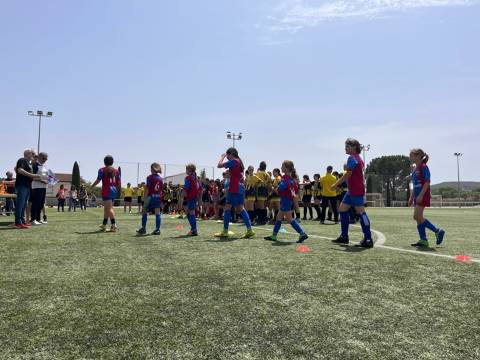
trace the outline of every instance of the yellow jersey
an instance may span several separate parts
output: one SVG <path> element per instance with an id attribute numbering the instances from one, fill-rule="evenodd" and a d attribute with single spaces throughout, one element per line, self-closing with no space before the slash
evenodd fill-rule
<path id="1" fill-rule="evenodd" d="M 314 181 L 313 184 L 313 189 L 312 187 L 313 192 L 313 196 L 318 197 L 320 197 L 322 194 L 322 189 L 320 180 L 318 181 Z"/>
<path id="2" fill-rule="evenodd" d="M 337 179 L 334 175 L 327 173 L 321 179 L 322 192 L 322 196 L 331 197 L 335 197 L 337 194 L 336 190 L 331 190 L 331 187 L 336 183 Z"/>
<path id="3" fill-rule="evenodd" d="M 246 190 L 249 190 L 255 188 L 256 185 L 260 183 L 260 179 L 255 175 L 250 175 L 245 178 L 245 184 Z"/>
<path id="4" fill-rule="evenodd" d="M 263 187 L 267 187 L 270 184 L 271 180 L 270 176 L 267 172 L 263 171 L 258 171 L 255 175 L 259 180 L 260 181 L 259 186 Z"/>
<path id="5" fill-rule="evenodd" d="M 122 191 L 124 191 L 124 197 L 132 197 L 133 195 L 133 189 L 131 188 L 126 188 Z"/>
<path id="6" fill-rule="evenodd" d="M 138 197 L 143 197 L 144 191 L 144 187 L 139 187 L 136 192 Z"/>

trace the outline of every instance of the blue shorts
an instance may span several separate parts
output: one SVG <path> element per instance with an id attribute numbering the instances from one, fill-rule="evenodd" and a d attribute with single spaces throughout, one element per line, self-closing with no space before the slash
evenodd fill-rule
<path id="1" fill-rule="evenodd" d="M 280 210 L 283 212 L 288 212 L 292 211 L 293 207 L 293 200 L 291 199 L 282 197 L 280 200 Z"/>
<path id="2" fill-rule="evenodd" d="M 244 205 L 244 193 L 228 193 L 226 199 L 226 204 L 229 204 L 233 206 L 234 207 L 241 205 Z"/>
<path id="3" fill-rule="evenodd" d="M 150 210 L 159 209 L 161 208 L 161 204 L 160 197 L 148 197 L 145 199 L 146 209 Z"/>
<path id="4" fill-rule="evenodd" d="M 110 196 L 108 197 L 102 197 L 102 200 L 105 201 L 114 201 L 115 199 L 115 198 Z"/>
<path id="5" fill-rule="evenodd" d="M 187 206 L 188 210 L 194 210 L 196 209 L 197 201 L 196 199 L 191 199 L 193 200 L 188 200 L 186 201 L 186 205 L 184 206 Z"/>
<path id="6" fill-rule="evenodd" d="M 352 196 L 347 192 L 344 197 L 342 201 L 344 203 L 351 206 L 356 207 L 365 206 L 365 197 L 363 196 Z"/>

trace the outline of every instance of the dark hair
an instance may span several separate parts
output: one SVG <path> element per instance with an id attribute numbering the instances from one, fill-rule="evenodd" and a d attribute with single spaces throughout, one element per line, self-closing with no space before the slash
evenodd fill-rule
<path id="1" fill-rule="evenodd" d="M 281 174 L 281 172 L 279 168 L 274 168 L 272 172 L 272 173 L 276 173 L 275 172 L 279 174 Z"/>
<path id="2" fill-rule="evenodd" d="M 333 168 L 332 166 L 328 166 L 327 169 L 328 172 L 330 172 L 334 169 Z"/>
<path id="3" fill-rule="evenodd" d="M 314 173 L 314 178 L 319 178 L 322 176 L 320 174 L 316 173 L 315 175 Z"/>
<path id="4" fill-rule="evenodd" d="M 161 167 L 159 163 L 154 162 L 154 163 L 151 164 L 151 171 L 156 173 L 157 174 L 163 173 L 162 172 L 162 171 Z"/>
<path id="5" fill-rule="evenodd" d="M 259 167 L 260 171 L 266 171 L 267 165 L 265 161 L 261 161 L 259 165 Z"/>
<path id="6" fill-rule="evenodd" d="M 350 146 L 354 148 L 357 154 L 360 154 L 361 152 L 361 145 L 359 141 L 355 139 L 351 138 L 348 138 L 345 142 L 345 144 Z"/>
<path id="7" fill-rule="evenodd" d="M 226 154 L 229 155 L 230 155 L 238 159 L 240 163 L 240 171 L 243 172 L 244 172 L 245 168 L 243 162 L 239 156 L 237 149 L 236 149 L 232 147 L 228 149 L 227 148 Z"/>
<path id="8" fill-rule="evenodd" d="M 309 181 L 310 180 L 309 175 L 304 175 L 303 178 L 304 180 L 308 180 Z"/>
<path id="9" fill-rule="evenodd" d="M 114 162 L 114 160 L 112 156 L 111 155 L 107 155 L 106 157 L 105 155 L 104 161 L 104 165 L 107 166 L 112 166 Z"/>
<path id="10" fill-rule="evenodd" d="M 289 160 L 285 160 L 283 163 L 283 164 L 287 169 L 290 173 L 291 177 L 295 179 L 297 178 L 297 173 L 293 162 Z"/>

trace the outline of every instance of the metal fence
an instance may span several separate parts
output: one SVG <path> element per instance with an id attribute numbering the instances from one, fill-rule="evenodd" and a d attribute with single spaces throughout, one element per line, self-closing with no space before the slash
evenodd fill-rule
<path id="1" fill-rule="evenodd" d="M 128 183 L 131 183 L 133 187 L 137 186 L 139 183 L 144 182 L 147 176 L 150 175 L 150 167 L 151 163 L 143 162 L 125 162 L 119 161 L 118 164 L 121 168 L 122 186 L 124 186 Z M 185 164 L 176 164 L 162 163 L 162 175 L 166 182 L 178 183 L 180 179 L 184 180 L 185 172 Z M 199 177 L 203 170 L 207 178 L 215 178 L 215 167 L 208 165 L 197 165 L 197 173 Z"/>

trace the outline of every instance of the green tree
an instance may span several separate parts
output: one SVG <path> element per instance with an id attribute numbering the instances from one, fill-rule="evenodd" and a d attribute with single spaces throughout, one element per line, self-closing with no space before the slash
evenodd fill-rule
<path id="1" fill-rule="evenodd" d="M 400 198 L 407 201 L 410 194 L 409 184 L 409 180 L 411 169 L 411 164 L 409 158 L 403 155 L 390 155 L 373 159 L 369 164 L 366 169 L 367 185 L 370 181 L 370 190 L 373 192 L 383 193 L 386 197 L 387 202 L 387 206 L 391 206 L 391 202 Z M 373 178 L 369 181 L 369 177 Z"/>
<path id="2" fill-rule="evenodd" d="M 79 166 L 77 162 L 75 161 L 72 172 L 72 185 L 74 185 L 76 189 L 79 189 L 81 181 L 80 172 Z"/>
<path id="3" fill-rule="evenodd" d="M 432 194 L 435 195 L 440 195 L 444 198 L 457 198 L 458 196 L 458 191 L 456 188 L 450 187 L 443 187 L 439 188 L 432 190 Z"/>

